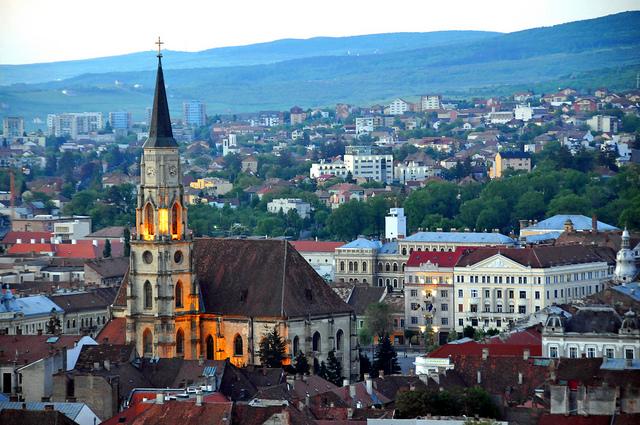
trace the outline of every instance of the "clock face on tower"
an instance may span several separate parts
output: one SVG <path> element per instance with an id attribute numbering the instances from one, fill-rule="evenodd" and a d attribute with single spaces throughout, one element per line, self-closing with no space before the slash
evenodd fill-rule
<path id="1" fill-rule="evenodd" d="M 175 165 L 171 165 L 170 167 L 169 165 L 169 173 L 171 176 L 175 176 L 177 173 L 177 167 Z"/>
<path id="2" fill-rule="evenodd" d="M 146 170 L 147 175 L 150 176 L 156 175 L 155 174 L 155 169 L 152 167 L 147 167 Z"/>

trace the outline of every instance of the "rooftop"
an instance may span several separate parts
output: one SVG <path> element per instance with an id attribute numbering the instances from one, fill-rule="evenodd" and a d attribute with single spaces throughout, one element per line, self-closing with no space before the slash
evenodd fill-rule
<path id="1" fill-rule="evenodd" d="M 360 237 L 346 244 L 339 247 L 341 249 L 372 249 L 377 250 L 382 247 L 382 243 L 378 240 L 370 240 L 363 237 Z"/>
<path id="2" fill-rule="evenodd" d="M 458 247 L 452 252 L 448 251 L 444 252 L 434 251 L 416 251 L 412 252 L 406 264 L 407 267 L 419 267 L 423 264 L 429 263 L 441 267 L 454 267 L 461 255 L 467 250 L 473 249 L 468 247 Z"/>
<path id="3" fill-rule="evenodd" d="M 462 232 L 417 232 L 403 240 L 410 242 L 423 242 L 446 243 L 458 243 L 462 244 L 466 243 L 473 244 L 513 245 L 515 242 L 513 239 L 505 235 L 498 233 L 463 232 Z"/>
<path id="4" fill-rule="evenodd" d="M 558 215 L 555 215 L 523 229 L 522 230 L 536 231 L 534 230 L 564 231 L 564 226 L 566 221 L 570 219 L 573 224 L 574 230 L 579 231 L 587 231 L 592 229 L 592 218 L 583 215 L 569 214 L 562 214 Z M 597 221 L 597 230 L 602 232 L 620 230 L 616 227 L 599 221 Z"/>
<path id="5" fill-rule="evenodd" d="M 335 249 L 340 247 L 344 245 L 344 242 L 319 241 L 309 240 L 308 241 L 302 240 L 297 241 L 291 241 L 290 244 L 299 252 L 328 252 L 333 253 Z"/>

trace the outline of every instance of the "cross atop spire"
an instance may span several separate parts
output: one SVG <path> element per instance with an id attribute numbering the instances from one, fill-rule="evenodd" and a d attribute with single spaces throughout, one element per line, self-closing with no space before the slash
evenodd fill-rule
<path id="1" fill-rule="evenodd" d="M 158 52 L 157 57 L 160 58 L 163 56 L 161 52 L 162 44 L 164 44 L 164 42 L 162 42 L 160 36 L 158 36 L 158 38 L 157 42 L 154 43 L 158 45 Z"/>

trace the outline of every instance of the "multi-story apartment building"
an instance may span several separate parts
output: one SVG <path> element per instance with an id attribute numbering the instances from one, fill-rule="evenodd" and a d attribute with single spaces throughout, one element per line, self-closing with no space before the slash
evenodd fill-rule
<path id="1" fill-rule="evenodd" d="M 297 106 L 295 106 L 290 109 L 290 124 L 293 126 L 301 124 L 305 121 L 306 117 L 306 114 L 303 109 Z"/>
<path id="2" fill-rule="evenodd" d="M 114 112 L 109 112 L 109 122 L 111 126 L 114 130 L 129 130 L 132 126 L 132 116 L 131 112 L 121 111 Z"/>
<path id="3" fill-rule="evenodd" d="M 206 105 L 202 102 L 198 100 L 191 100 L 183 103 L 183 119 L 184 125 L 194 127 L 198 127 L 202 126 L 206 124 Z"/>
<path id="4" fill-rule="evenodd" d="M 592 131 L 608 133 L 617 133 L 618 129 L 618 121 L 617 117 L 611 116 L 599 115 L 595 115 L 585 122 Z"/>
<path id="5" fill-rule="evenodd" d="M 356 131 L 356 135 L 359 136 L 364 134 L 368 134 L 374 131 L 374 117 L 358 117 L 355 119 Z"/>
<path id="6" fill-rule="evenodd" d="M 393 181 L 393 155 L 390 153 L 376 153 L 370 146 L 348 146 L 345 151 L 344 162 L 346 169 L 351 173 L 354 178 L 363 178 L 386 183 Z"/>
<path id="7" fill-rule="evenodd" d="M 391 102 L 388 108 L 389 110 L 389 114 L 392 115 L 401 115 L 410 110 L 411 108 L 411 103 L 404 100 L 400 98 L 399 98 Z"/>
<path id="8" fill-rule="evenodd" d="M 604 282 L 611 279 L 615 262 L 615 253 L 612 249 L 594 246 L 569 245 L 565 246 L 538 246 L 522 248 L 479 248 L 463 254 L 454 268 L 454 292 L 452 302 L 455 306 L 456 331 L 460 331 L 467 326 L 503 329 L 512 324 L 518 319 L 552 304 L 566 303 L 594 293 L 603 290 Z"/>
<path id="9" fill-rule="evenodd" d="M 454 329 L 454 307 L 452 303 L 454 288 L 454 266 L 466 248 L 461 247 L 452 252 L 434 252 L 414 251 L 410 256 L 405 269 L 405 325 L 407 329 L 424 332 L 427 326 L 431 326 L 438 339 L 446 339 L 450 331 Z"/>
<path id="10" fill-rule="evenodd" d="M 23 117 L 5 117 L 3 120 L 3 137 L 10 139 L 17 137 L 22 137 L 24 134 L 24 121 Z"/>
<path id="11" fill-rule="evenodd" d="M 53 135 L 57 137 L 64 136 L 70 136 L 74 140 L 80 135 L 85 135 L 100 130 L 104 127 L 103 116 L 101 112 L 82 112 L 80 113 L 49 114 L 47 117 L 47 123 L 48 135 Z"/>
<path id="12" fill-rule="evenodd" d="M 323 159 L 318 163 L 312 163 L 310 170 L 310 176 L 312 179 L 316 179 L 324 175 L 328 175 L 340 177 L 345 178 L 348 172 L 344 162 L 341 160 L 337 160 L 329 162 Z"/>
<path id="13" fill-rule="evenodd" d="M 489 171 L 489 178 L 501 178 L 507 169 L 519 170 L 523 170 L 527 172 L 531 172 L 531 156 L 528 152 L 510 151 L 499 151 L 495 157 L 494 162 Z"/>
<path id="14" fill-rule="evenodd" d="M 442 109 L 442 99 L 441 95 L 422 95 L 421 98 L 421 103 L 420 103 L 422 111 L 437 110 Z"/>
<path id="15" fill-rule="evenodd" d="M 298 198 L 280 198 L 271 200 L 267 205 L 267 210 L 268 212 L 276 214 L 280 212 L 286 214 L 290 211 L 294 211 L 303 219 L 309 218 L 312 209 L 310 204 Z"/>

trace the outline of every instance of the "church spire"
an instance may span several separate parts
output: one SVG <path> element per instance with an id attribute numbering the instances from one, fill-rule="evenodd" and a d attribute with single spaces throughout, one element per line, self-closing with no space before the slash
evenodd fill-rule
<path id="1" fill-rule="evenodd" d="M 158 64 L 154 97 L 153 108 L 151 116 L 151 121 L 149 131 L 149 136 L 143 147 L 146 148 L 173 148 L 178 146 L 173 136 L 165 87 L 161 60 L 162 56 L 160 48 L 163 43 L 158 38 L 158 56 Z"/>

